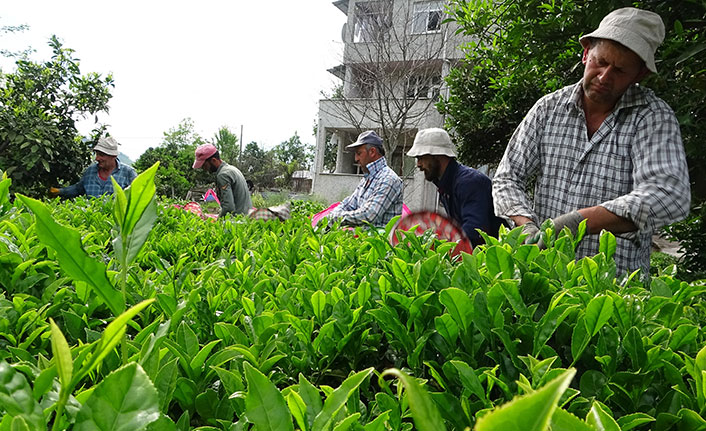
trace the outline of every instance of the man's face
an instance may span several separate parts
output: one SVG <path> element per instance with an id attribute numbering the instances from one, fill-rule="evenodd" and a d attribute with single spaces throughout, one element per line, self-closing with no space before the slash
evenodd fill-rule
<path id="1" fill-rule="evenodd" d="M 213 159 L 209 158 L 203 163 L 201 168 L 206 171 L 211 173 L 215 173 L 217 171 L 218 167 L 214 166 L 212 162 Z"/>
<path id="2" fill-rule="evenodd" d="M 441 165 L 438 157 L 431 155 L 423 155 L 418 157 L 417 158 L 417 166 L 419 170 L 423 172 L 426 180 L 428 181 L 432 181 L 440 179 L 441 175 Z"/>
<path id="3" fill-rule="evenodd" d="M 104 170 L 109 169 L 114 166 L 115 162 L 116 156 L 112 156 L 104 153 L 100 151 L 95 151 L 95 158 L 99 169 Z"/>
<path id="4" fill-rule="evenodd" d="M 604 105 L 609 108 L 613 107 L 617 101 L 631 85 L 638 82 L 648 74 L 649 70 L 644 66 L 644 62 L 632 51 L 619 44 L 609 40 L 598 41 L 591 47 L 585 48 L 582 61 L 585 66 L 582 85 L 585 97 L 597 104 Z"/>
<path id="5" fill-rule="evenodd" d="M 368 172 L 367 165 L 373 161 L 374 153 L 376 150 L 372 148 L 368 145 L 362 145 L 355 148 L 355 161 L 360 165 L 364 172 Z"/>

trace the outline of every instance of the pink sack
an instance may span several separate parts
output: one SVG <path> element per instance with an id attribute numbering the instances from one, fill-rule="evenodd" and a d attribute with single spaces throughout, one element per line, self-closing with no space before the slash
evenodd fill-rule
<path id="1" fill-rule="evenodd" d="M 328 207 L 324 210 L 312 216 L 312 227 L 316 227 L 317 223 L 323 218 L 327 216 L 330 212 L 340 204 L 340 202 L 335 202 Z M 412 213 L 411 212 L 410 209 L 403 203 L 401 219 Z"/>

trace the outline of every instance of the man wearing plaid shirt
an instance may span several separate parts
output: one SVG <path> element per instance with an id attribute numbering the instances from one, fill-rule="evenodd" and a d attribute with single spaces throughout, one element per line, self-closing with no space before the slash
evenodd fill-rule
<path id="1" fill-rule="evenodd" d="M 356 142 L 345 147 L 355 151 L 355 161 L 360 164 L 364 172 L 364 177 L 361 181 L 352 195 L 346 198 L 327 216 L 330 221 L 340 220 L 342 224 L 351 225 L 359 225 L 366 222 L 378 227 L 384 227 L 393 217 L 401 214 L 403 205 L 403 188 L 402 181 L 387 164 L 384 155 L 385 153 L 382 140 L 374 131 L 367 131 L 360 134 Z"/>
<path id="2" fill-rule="evenodd" d="M 642 268 L 648 274 L 652 234 L 659 227 L 684 218 L 689 212 L 690 190 L 687 167 L 678 122 L 671 108 L 650 90 L 639 86 L 638 82 L 651 72 L 656 72 L 654 53 L 664 37 L 664 26 L 658 14 L 633 8 L 623 8 L 612 12 L 604 18 L 596 31 L 582 37 L 584 74 L 580 82 L 543 97 L 532 108 L 513 135 L 495 176 L 493 190 L 496 214 L 509 218 L 517 225 L 524 225 L 526 233 L 537 239 L 537 224 L 551 217 L 557 231 L 565 227 L 575 232 L 581 220 L 586 219 L 587 235 L 578 246 L 577 258 L 598 253 L 599 234 L 603 229 L 614 232 L 617 242 L 615 257 L 618 274 Z M 526 184 L 536 175 L 533 203 L 526 195 Z"/>
<path id="3" fill-rule="evenodd" d="M 59 189 L 52 187 L 49 193 L 50 197 L 60 196 L 64 198 L 71 198 L 82 195 L 97 197 L 107 194 L 113 194 L 113 186 L 111 178 L 112 176 L 123 189 L 128 187 L 137 176 L 136 172 L 131 166 L 123 164 L 118 160 L 119 151 L 117 141 L 111 137 L 101 137 L 94 148 L 96 162 L 88 167 L 84 172 L 79 182 L 70 186 Z"/>

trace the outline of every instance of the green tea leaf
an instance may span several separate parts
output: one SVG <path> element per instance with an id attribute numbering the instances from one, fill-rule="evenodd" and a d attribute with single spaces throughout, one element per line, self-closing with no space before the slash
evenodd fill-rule
<path id="1" fill-rule="evenodd" d="M 76 417 L 75 431 L 144 430 L 150 423 L 160 419 L 158 394 L 156 389 L 149 378 L 137 363 L 131 363 L 111 373 L 99 383 L 89 398 L 79 411 Z"/>
<path id="2" fill-rule="evenodd" d="M 31 430 L 40 430 L 45 429 L 43 413 L 42 409 L 32 396 L 32 390 L 24 376 L 9 365 L 4 361 L 0 361 L 0 411 L 4 411 L 9 417 L 20 418 L 17 423 L 24 423 Z"/>
<path id="3" fill-rule="evenodd" d="M 461 382 L 465 388 L 478 397 L 488 407 L 488 402 L 485 391 L 475 371 L 467 363 L 459 361 L 452 360 L 451 363 L 456 369 L 458 371 Z"/>
<path id="4" fill-rule="evenodd" d="M 628 431 L 641 425 L 647 423 L 655 421 L 653 417 L 644 413 L 635 413 L 623 416 L 617 419 L 617 422 L 620 427 L 621 431 Z"/>
<path id="5" fill-rule="evenodd" d="M 148 299 L 135 305 L 112 321 L 106 328 L 94 348 L 90 357 L 82 366 L 79 372 L 74 377 L 74 381 L 72 386 L 92 370 L 112 351 L 122 338 L 126 330 L 127 322 L 145 308 L 155 301 L 155 299 Z"/>
<path id="6" fill-rule="evenodd" d="M 55 222 L 45 204 L 37 200 L 18 194 L 16 195 L 35 215 L 37 235 L 42 242 L 56 251 L 58 260 L 61 267 L 72 279 L 87 283 L 116 316 L 125 310 L 125 304 L 121 293 L 115 289 L 107 276 L 107 268 L 103 263 L 88 256 L 81 243 L 81 234 L 75 229 L 63 226 Z"/>
<path id="7" fill-rule="evenodd" d="M 486 248 L 486 265 L 491 275 L 495 276 L 500 275 L 505 279 L 514 277 L 514 262 L 510 253 L 501 246 L 494 245 Z"/>
<path id="8" fill-rule="evenodd" d="M 449 313 L 462 331 L 465 331 L 469 326 L 473 318 L 474 307 L 468 294 L 462 290 L 457 288 L 451 287 L 441 291 L 439 295 L 439 300 L 447 309 Z"/>
<path id="9" fill-rule="evenodd" d="M 557 408 L 557 403 L 568 387 L 577 370 L 571 368 L 533 393 L 515 398 L 511 401 L 481 417 L 476 424 L 475 431 L 546 431 L 552 417 Z"/>
<path id="10" fill-rule="evenodd" d="M 286 405 L 284 397 L 272 382 L 263 374 L 247 362 L 243 362 L 243 367 L 248 385 L 248 389 L 245 401 L 246 409 L 245 413 L 249 421 L 253 423 L 258 430 L 267 431 L 281 431 L 294 430 L 292 418 Z"/>
<path id="11" fill-rule="evenodd" d="M 613 301 L 611 297 L 604 295 L 592 298 L 587 307 L 584 316 L 584 321 L 587 330 L 591 337 L 595 336 L 600 330 L 610 319 L 613 313 Z"/>
<path id="12" fill-rule="evenodd" d="M 393 375 L 399 379 L 403 384 L 407 393 L 410 408 L 416 428 L 421 431 L 445 431 L 446 429 L 444 422 L 434 402 L 427 392 L 416 380 L 405 373 L 397 369 L 388 369 L 382 373 L 382 376 Z"/>
<path id="13" fill-rule="evenodd" d="M 620 427 L 610 413 L 599 403 L 594 401 L 591 409 L 587 415 L 586 422 L 598 431 L 621 431 Z"/>
<path id="14" fill-rule="evenodd" d="M 354 374 L 345 379 L 340 386 L 331 393 L 326 399 L 321 410 L 315 419 L 312 427 L 312 431 L 327 431 L 335 419 L 337 413 L 345 404 L 351 395 L 373 371 L 372 367 Z"/>
<path id="15" fill-rule="evenodd" d="M 70 392 L 73 388 L 70 386 L 71 384 L 73 368 L 73 362 L 71 352 L 67 342 L 60 329 L 50 317 L 51 333 L 51 344 L 53 356 L 55 360 L 56 367 L 60 382 L 62 388 Z"/>
<path id="16" fill-rule="evenodd" d="M 306 418 L 307 414 L 307 407 L 304 401 L 298 393 L 291 390 L 286 397 L 286 401 L 290 411 L 302 431 L 308 430 L 308 423 Z"/>
<path id="17" fill-rule="evenodd" d="M 551 431 L 597 431 L 593 427 L 572 414 L 558 407 L 554 412 L 551 418 Z"/>

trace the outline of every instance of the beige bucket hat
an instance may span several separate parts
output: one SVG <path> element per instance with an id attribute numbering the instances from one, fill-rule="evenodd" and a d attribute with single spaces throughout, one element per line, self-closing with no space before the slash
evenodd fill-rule
<path id="1" fill-rule="evenodd" d="M 646 66 L 651 72 L 656 73 L 656 68 L 654 56 L 657 49 L 664 39 L 665 35 L 664 23 L 659 15 L 653 12 L 630 7 L 615 10 L 604 17 L 597 30 L 581 37 L 579 40 L 583 47 L 586 48 L 590 38 L 608 39 L 619 43 L 633 51 L 645 62 Z"/>
<path id="2" fill-rule="evenodd" d="M 455 158 L 457 157 L 456 149 L 445 129 L 437 128 L 420 129 L 417 133 L 412 147 L 407 153 L 407 157 L 417 157 L 425 155 L 443 155 Z"/>

